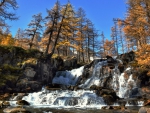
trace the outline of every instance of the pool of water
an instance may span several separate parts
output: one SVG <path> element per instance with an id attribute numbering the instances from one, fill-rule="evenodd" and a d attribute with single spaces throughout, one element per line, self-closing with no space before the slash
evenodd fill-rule
<path id="1" fill-rule="evenodd" d="M 69 109 L 64 108 L 66 109 L 62 108 L 41 108 L 37 107 L 39 108 L 31 107 L 26 107 L 27 110 L 31 111 L 31 113 L 137 113 L 140 108 L 139 106 L 133 106 L 131 107 L 126 107 L 128 108 L 124 111 L 120 110 L 109 110 L 95 109 L 85 109 L 77 108 L 79 109 L 75 108 L 77 109 L 71 108 L 67 108 Z M 0 113 L 3 113 L 3 109 L 0 109 Z"/>

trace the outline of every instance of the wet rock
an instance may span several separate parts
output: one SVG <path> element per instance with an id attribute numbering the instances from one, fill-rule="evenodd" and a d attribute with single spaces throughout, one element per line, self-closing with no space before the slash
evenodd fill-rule
<path id="1" fill-rule="evenodd" d="M 10 102 L 6 101 L 2 101 L 1 105 L 3 108 L 6 107 L 10 106 Z"/>
<path id="2" fill-rule="evenodd" d="M 21 113 L 19 112 L 24 113 L 32 113 L 24 108 L 20 107 L 8 107 L 10 108 L 6 108 L 2 111 L 5 113 Z"/>
<path id="3" fill-rule="evenodd" d="M 109 110 L 107 109 L 112 110 L 123 110 L 128 109 L 124 106 L 113 106 L 107 105 L 109 106 L 104 106 L 100 109 L 104 109 Z"/>
<path id="4" fill-rule="evenodd" d="M 148 99 L 144 101 L 143 106 L 147 106 L 150 105 L 150 99 Z"/>
<path id="5" fill-rule="evenodd" d="M 118 67 L 118 68 L 120 72 L 120 73 L 124 73 L 123 72 L 125 68 L 123 64 L 119 64 Z"/>
<path id="6" fill-rule="evenodd" d="M 16 104 L 21 105 L 30 105 L 30 103 L 24 100 L 18 100 L 16 103 Z"/>
<path id="7" fill-rule="evenodd" d="M 141 94 L 141 93 L 139 88 L 133 88 L 129 94 L 129 98 L 135 98 L 142 95 Z"/>
<path id="8" fill-rule="evenodd" d="M 107 103 L 107 105 L 111 105 L 114 104 L 115 100 L 113 96 L 111 95 L 105 95 L 101 96 L 103 97 L 105 103 Z"/>
<path id="9" fill-rule="evenodd" d="M 103 87 L 95 86 L 97 85 L 92 85 L 91 87 L 90 85 L 90 90 L 102 90 Z"/>
<path id="10" fill-rule="evenodd" d="M 117 63 L 116 59 L 115 61 L 111 56 L 106 56 L 107 60 L 107 63 L 114 64 L 112 63 Z"/>
<path id="11" fill-rule="evenodd" d="M 116 94 L 116 92 L 112 89 L 107 89 L 103 87 L 95 86 L 97 85 L 92 85 L 90 88 L 90 90 L 95 90 L 96 94 L 99 96 L 103 97 L 104 100 L 106 104 L 111 105 L 119 99 L 119 98 Z"/>
<path id="12" fill-rule="evenodd" d="M 45 86 L 45 89 L 48 91 L 56 90 L 60 90 L 61 88 L 59 84 L 59 87 L 57 87 L 54 85 L 50 86 Z"/>
<path id="13" fill-rule="evenodd" d="M 0 100 L 9 100 L 11 98 L 11 94 L 10 93 L 6 93 L 2 95 L 0 95 Z"/>
<path id="14" fill-rule="evenodd" d="M 107 109 L 105 110 L 112 109 L 113 109 L 113 106 L 104 106 L 100 109 Z"/>
<path id="15" fill-rule="evenodd" d="M 14 96 L 13 100 L 18 101 L 18 100 L 22 100 L 23 97 L 29 95 L 26 93 L 19 93 L 17 94 L 13 94 L 13 98 Z"/>
<path id="16" fill-rule="evenodd" d="M 142 107 L 140 108 L 138 113 L 150 113 L 150 108 L 148 107 Z"/>
<path id="17" fill-rule="evenodd" d="M 121 109 L 121 106 L 113 106 L 113 109 L 116 110 L 117 110 Z"/>

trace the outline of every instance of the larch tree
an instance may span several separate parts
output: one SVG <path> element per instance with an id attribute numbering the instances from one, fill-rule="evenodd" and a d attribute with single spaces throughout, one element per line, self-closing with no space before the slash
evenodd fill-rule
<path id="1" fill-rule="evenodd" d="M 105 49 L 104 46 L 106 37 L 105 36 L 103 32 L 101 32 L 100 36 L 101 40 L 100 38 L 100 45 L 99 43 L 100 47 L 99 45 L 99 51 L 100 55 L 102 58 L 106 57 L 105 53 Z"/>
<path id="2" fill-rule="evenodd" d="M 77 57 L 80 63 L 81 59 L 82 56 L 82 62 L 84 62 L 85 61 L 84 56 L 84 49 L 85 35 L 84 26 L 85 28 L 86 16 L 85 11 L 81 8 L 79 8 L 77 12 L 77 17 L 80 18 L 79 22 L 78 23 L 78 27 L 77 36 L 75 40 L 79 41 L 78 42 L 78 51 L 77 49 L 78 53 L 78 56 Z"/>
<path id="3" fill-rule="evenodd" d="M 51 58 L 54 53 L 57 46 L 59 40 L 62 34 L 61 33 L 63 29 L 64 24 L 65 24 L 64 20 L 65 20 L 68 8 L 68 5 L 64 5 L 61 10 L 61 11 L 60 13 L 59 6 L 60 6 L 58 1 L 57 1 L 55 6 L 56 6 L 56 9 L 54 6 L 54 11 L 53 9 L 49 12 L 52 13 L 50 18 L 51 18 L 48 24 L 47 25 L 47 26 L 50 25 L 50 27 L 47 27 L 46 32 L 46 34 L 49 34 L 49 40 L 51 43 L 53 35 L 55 34 L 55 39 L 54 37 L 53 45 L 50 55 Z M 46 56 L 48 53 L 48 49 L 46 49 Z M 50 45 L 50 43 L 47 44 Z M 49 48 L 49 46 L 46 47 Z M 58 20 L 59 18 L 59 22 Z M 55 29 L 55 33 L 54 31 Z"/>
<path id="4" fill-rule="evenodd" d="M 9 32 L 9 34 L 4 35 L 4 37 L 1 42 L 1 45 L 13 46 L 14 44 L 14 38 L 12 38 L 12 36 Z"/>
<path id="5" fill-rule="evenodd" d="M 98 32 L 94 27 L 93 25 L 92 29 L 91 36 L 90 40 L 91 38 L 90 42 L 91 40 L 91 46 L 92 54 L 91 52 L 93 60 L 94 58 L 95 57 L 97 52 L 95 51 L 99 48 L 98 44 L 99 46 L 99 43 L 97 39 L 98 35 Z"/>
<path id="6" fill-rule="evenodd" d="M 114 20 L 116 19 L 113 19 L 114 25 L 115 26 L 111 27 L 111 35 L 112 39 L 114 42 L 114 49 L 115 47 L 114 55 L 118 55 L 119 47 L 119 41 L 118 30 L 117 21 Z"/>
<path id="7" fill-rule="evenodd" d="M 17 32 L 14 38 L 15 42 L 15 46 L 23 47 L 22 46 L 23 41 L 22 43 L 23 38 L 25 38 L 25 31 L 20 28 L 17 30 Z"/>
<path id="8" fill-rule="evenodd" d="M 108 39 L 106 39 L 104 45 L 105 53 L 106 57 L 107 55 L 112 56 L 113 56 L 113 53 L 115 52 L 113 52 L 115 48 L 114 47 L 114 41 L 111 40 L 110 42 Z"/>
<path id="9" fill-rule="evenodd" d="M 11 10 L 10 12 L 10 9 L 15 10 L 19 9 L 18 8 L 18 6 L 16 0 L 1 0 L 0 3 L 0 26 L 1 28 L 5 27 L 9 27 L 8 26 L 5 22 L 7 20 L 17 20 L 18 18 L 15 13 L 14 14 Z"/>
<path id="10" fill-rule="evenodd" d="M 84 28 L 86 39 L 86 44 L 85 49 L 86 47 L 85 51 L 86 49 L 86 58 L 89 63 L 90 61 L 90 54 L 91 48 L 90 50 L 91 42 L 92 42 L 91 39 L 93 36 L 93 24 L 88 18 L 86 21 L 86 24 Z"/>
<path id="11" fill-rule="evenodd" d="M 147 11 L 150 11 L 150 9 L 148 8 L 150 5 L 146 3 L 148 2 L 145 0 L 128 0 L 127 4 L 128 4 L 127 16 L 126 16 L 125 20 L 122 20 L 122 24 L 124 27 L 123 29 L 126 37 L 128 40 L 135 43 L 135 45 L 137 48 L 138 49 L 142 47 L 142 45 L 147 44 L 147 38 L 148 38 L 150 34 L 149 35 L 150 27 L 149 22 L 148 22 L 150 18 L 148 15 L 149 15 Z"/>
<path id="12" fill-rule="evenodd" d="M 123 54 L 125 53 L 125 39 L 124 34 L 122 28 L 123 27 L 118 24 L 119 36 L 120 47 Z"/>
<path id="13" fill-rule="evenodd" d="M 67 8 L 65 16 L 64 14 L 65 17 L 63 21 L 63 23 L 61 33 L 61 40 L 59 37 L 59 42 L 57 44 L 57 49 L 60 47 L 62 47 L 65 54 L 63 55 L 68 56 L 69 56 L 73 54 L 73 53 L 72 49 L 73 50 L 75 45 L 74 44 L 74 36 L 77 25 L 76 23 L 78 22 L 78 18 L 75 16 L 75 12 L 71 4 L 70 3 L 69 1 L 66 5 L 67 5 Z M 61 12 L 62 15 L 64 13 L 64 9 L 62 9 Z"/>
<path id="14" fill-rule="evenodd" d="M 47 10 L 47 16 L 45 18 L 47 21 L 46 25 L 46 29 L 44 33 L 45 36 L 48 36 L 48 42 L 46 48 L 45 54 L 47 55 L 49 51 L 50 44 L 52 44 L 52 42 L 54 43 L 54 41 L 52 41 L 52 37 L 53 38 L 55 34 L 55 38 L 56 37 L 58 29 L 59 25 L 58 27 L 58 23 L 61 19 L 60 10 L 60 5 L 59 1 L 57 1 L 54 6 L 51 10 Z"/>
<path id="15" fill-rule="evenodd" d="M 26 29 L 26 35 L 27 33 L 30 37 L 31 35 L 31 40 L 29 44 L 30 48 L 31 49 L 34 44 L 33 42 L 35 37 L 36 37 L 37 34 L 40 34 L 43 27 L 42 22 L 43 24 L 43 20 L 42 15 L 40 12 L 39 14 L 35 15 L 32 16 L 33 20 L 31 20 L 31 21 L 28 25 L 28 29 Z"/>

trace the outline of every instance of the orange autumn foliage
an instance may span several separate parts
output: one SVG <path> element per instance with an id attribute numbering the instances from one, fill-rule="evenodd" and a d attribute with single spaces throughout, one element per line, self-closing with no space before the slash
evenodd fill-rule
<path id="1" fill-rule="evenodd" d="M 143 68 L 147 69 L 150 68 L 150 45 L 146 44 L 141 46 L 143 47 L 137 51 L 136 54 L 136 60 L 138 61 L 138 65 Z"/>
<path id="2" fill-rule="evenodd" d="M 2 37 L 2 41 L 1 39 L 0 45 L 7 45 L 11 46 L 14 45 L 14 40 L 11 35 L 12 34 L 7 34 L 9 35 L 3 35 Z"/>

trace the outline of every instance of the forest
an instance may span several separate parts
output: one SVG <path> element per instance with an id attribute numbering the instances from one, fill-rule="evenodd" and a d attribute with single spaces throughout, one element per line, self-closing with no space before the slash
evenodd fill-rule
<path id="1" fill-rule="evenodd" d="M 136 54 L 136 60 L 138 64 L 144 67 L 148 68 L 149 66 L 148 62 L 150 61 L 150 51 L 149 53 L 150 48 L 149 44 L 150 38 L 150 4 L 149 0 L 127 0 L 126 5 L 127 6 L 126 17 L 122 19 L 120 18 L 113 18 L 114 26 L 110 27 L 111 31 L 110 37 L 105 38 L 104 32 L 99 32 L 95 27 L 91 20 L 87 18 L 84 9 L 80 8 L 76 11 L 70 2 L 62 6 L 58 0 L 51 9 L 46 9 L 47 16 L 43 18 L 41 13 L 33 15 L 31 21 L 26 29 L 19 28 L 14 38 L 9 30 L 10 26 L 6 22 L 6 20 L 15 20 L 19 19 L 18 15 L 7 9 L 18 10 L 18 5 L 16 0 L 1 0 L 0 5 L 0 46 L 17 46 L 27 50 L 28 49 L 37 49 L 45 54 L 45 55 L 50 54 L 50 57 L 61 56 L 66 57 L 76 57 L 78 60 L 78 62 L 90 62 L 94 58 L 98 57 L 103 58 L 107 56 L 107 55 L 112 56 L 116 56 L 127 52 L 134 51 Z"/>

